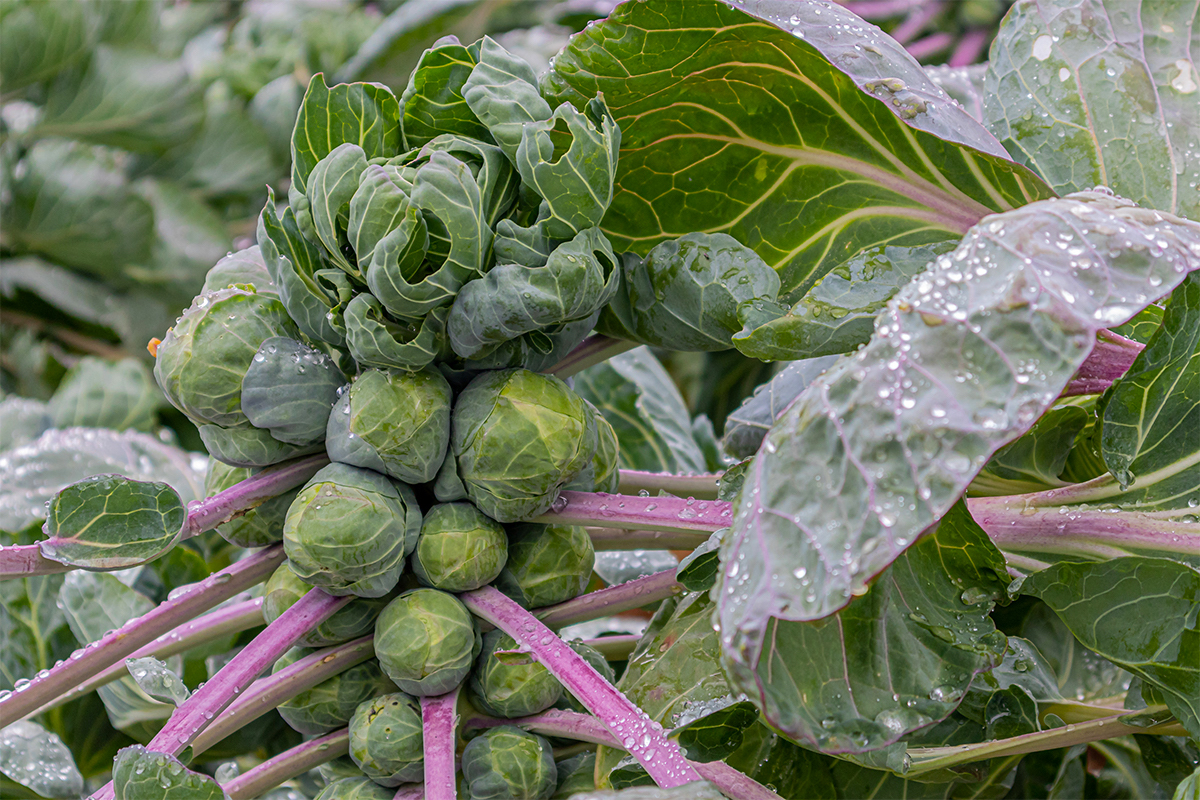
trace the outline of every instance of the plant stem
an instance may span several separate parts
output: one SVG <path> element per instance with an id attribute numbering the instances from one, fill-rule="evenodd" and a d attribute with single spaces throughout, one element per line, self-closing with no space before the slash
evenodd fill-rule
<path id="1" fill-rule="evenodd" d="M 705 542 L 711 534 L 704 532 L 691 532 L 639 531 L 617 528 L 607 528 L 589 527 L 585 529 L 591 540 L 595 551 L 602 552 L 650 549 L 691 550 Z"/>
<path id="2" fill-rule="evenodd" d="M 637 347 L 638 343 L 609 337 L 599 334 L 594 334 L 583 341 L 559 363 L 550 368 L 547 372 L 563 379 L 574 375 L 586 368 L 602 362 L 613 356 Z"/>
<path id="3" fill-rule="evenodd" d="M 20 545 L 0 546 L 0 580 L 5 580 L 30 576 L 56 574 L 70 571 L 76 568 L 44 557 L 38 544 Z"/>
<path id="4" fill-rule="evenodd" d="M 274 621 L 247 646 L 236 655 L 213 677 L 181 704 L 147 746 L 147 750 L 178 756 L 189 748 L 190 743 L 232 702 L 240 691 L 271 665 L 306 633 L 353 600 L 352 596 L 334 597 L 314 587 Z M 113 800 L 113 787 L 111 782 L 92 795 L 92 800 Z"/>
<path id="5" fill-rule="evenodd" d="M 285 558 L 282 544 L 263 549 L 201 581 L 184 594 L 164 602 L 143 616 L 128 621 L 120 628 L 77 651 L 64 661 L 13 692 L 0 698 L 0 727 L 7 726 L 111 666 L 121 662 L 135 651 L 233 596 L 265 580 Z"/>
<path id="6" fill-rule="evenodd" d="M 212 611 L 184 624 L 157 638 L 154 642 L 135 651 L 129 658 L 140 658 L 150 656 L 164 659 L 223 637 L 265 624 L 261 610 L 263 598 L 253 598 Z M 29 714 L 27 718 L 34 717 L 127 675 L 126 663 L 122 661 L 109 667 Z"/>
<path id="7" fill-rule="evenodd" d="M 448 693 L 434 697 L 421 697 L 420 702 L 422 711 L 424 780 L 426 800 L 456 800 L 455 758 L 456 744 L 456 730 L 458 722 L 457 705 L 460 686 Z"/>
<path id="8" fill-rule="evenodd" d="M 717 498 L 718 484 L 721 474 L 687 474 L 657 473 L 645 471 L 620 469 L 619 474 L 619 491 L 623 494 L 636 494 L 643 491 L 653 494 L 662 491 L 678 496 L 712 500 Z"/>
<path id="9" fill-rule="evenodd" d="M 574 739 L 626 750 L 596 717 L 569 711 L 549 710 L 536 715 L 515 719 L 497 719 L 481 715 L 475 715 L 465 720 L 463 726 L 468 729 L 482 729 L 506 725 L 514 725 L 542 735 Z M 779 795 L 721 761 L 703 763 L 689 762 L 699 775 L 712 783 L 726 795 L 734 800 L 779 800 Z"/>
<path id="10" fill-rule="evenodd" d="M 1106 330 L 1102 330 L 1098 332 L 1096 344 L 1064 391 L 1062 396 L 1070 396 L 1102 393 L 1115 381 L 1125 375 L 1131 365 L 1144 348 L 1143 344 Z"/>
<path id="11" fill-rule="evenodd" d="M 627 660 L 642 637 L 634 634 L 623 634 L 621 635 L 610 635 L 584 640 L 584 644 L 593 648 L 608 660 Z"/>
<path id="12" fill-rule="evenodd" d="M 491 586 L 463 594 L 460 598 L 472 612 L 503 630 L 520 645 L 527 649 L 622 743 L 662 788 L 671 788 L 699 779 L 699 775 L 684 757 L 677 743 L 666 738 L 660 725 L 646 718 L 644 713 L 532 614 Z"/>
<path id="13" fill-rule="evenodd" d="M 259 797 L 271 789 L 322 764 L 347 754 L 349 737 L 347 728 L 339 730 L 304 742 L 260 764 L 225 784 L 222 788 L 231 800 L 248 800 Z"/>
<path id="14" fill-rule="evenodd" d="M 256 681 L 237 697 L 205 730 L 195 737 L 191 745 L 193 756 L 201 753 L 298 694 L 374 656 L 373 634 L 352 641 L 322 649 L 300 659 L 277 672 Z"/>
<path id="15" fill-rule="evenodd" d="M 538 522 L 613 528 L 675 532 L 691 532 L 700 531 L 711 533 L 730 524 L 732 517 L 731 503 L 721 501 L 701 501 L 671 497 L 646 497 L 617 494 L 564 491 L 554 503 L 550 511 L 537 518 Z"/>
<path id="16" fill-rule="evenodd" d="M 542 624 L 555 629 L 568 625 L 600 618 L 635 609 L 683 592 L 685 588 L 675 580 L 675 570 L 669 569 L 621 584 L 610 586 L 534 612 Z"/>

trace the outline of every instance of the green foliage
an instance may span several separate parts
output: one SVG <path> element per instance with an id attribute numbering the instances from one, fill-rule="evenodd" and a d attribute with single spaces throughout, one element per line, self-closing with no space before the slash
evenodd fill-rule
<path id="1" fill-rule="evenodd" d="M 316 735 L 329 732 L 347 725 L 360 705 L 376 697 L 395 691 L 395 686 L 383 672 L 378 661 L 371 659 L 333 676 L 311 688 L 299 693 L 278 706 L 277 710 L 290 727 L 304 735 Z M 272 673 L 277 672 L 314 652 L 308 648 L 294 647 L 276 661 Z"/>
<path id="2" fill-rule="evenodd" d="M 556 789 L 558 776 L 550 745 L 546 739 L 512 726 L 490 728 L 468 743 L 462 753 L 462 770 L 471 800 L 548 800 Z"/>
<path id="3" fill-rule="evenodd" d="M 420 537 L 412 557 L 413 572 L 423 584 L 447 592 L 469 591 L 491 583 L 503 570 L 508 557 L 508 539 L 503 526 L 488 517 L 471 504 L 461 503 L 436 504 L 424 516 Z"/>
<path id="4" fill-rule="evenodd" d="M 350 755 L 356 765 L 375 782 L 385 786 L 395 786 L 407 782 L 419 781 L 423 776 L 423 739 L 421 710 L 418 702 L 406 694 L 395 693 L 381 696 L 359 705 L 349 723 Z"/>
<path id="5" fill-rule="evenodd" d="M 367 778 L 357 777 L 346 777 L 331 781 L 324 787 L 314 800 L 390 800 L 395 792 Z"/>
<path id="6" fill-rule="evenodd" d="M 128 429 L 149 432 L 156 420 L 156 413 L 161 403 L 161 395 L 148 368 L 141 362 L 130 359 L 112 362 L 93 357 L 85 357 L 67 372 L 50 401 L 47 408 L 54 428 L 80 427 L 105 428 L 119 431 Z"/>
<path id="7" fill-rule="evenodd" d="M 480 652 L 480 636 L 474 620 L 463 604 L 451 594 L 433 589 L 421 588 L 405 592 L 387 605 L 380 614 L 375 624 L 375 651 L 385 673 L 406 693 L 420 697 L 445 694 L 463 682 Z"/>
<path id="8" fill-rule="evenodd" d="M 169 798 L 173 800 L 220 800 L 225 796 L 217 782 L 208 776 L 186 769 L 178 759 L 166 754 L 150 751 L 136 744 L 119 752 L 113 766 L 113 787 L 117 800 L 155 800 L 159 798 Z"/>

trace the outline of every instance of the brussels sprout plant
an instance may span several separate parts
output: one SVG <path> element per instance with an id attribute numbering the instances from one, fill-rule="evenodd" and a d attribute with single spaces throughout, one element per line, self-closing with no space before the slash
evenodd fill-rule
<path id="1" fill-rule="evenodd" d="M 313 71 L 290 129 L 290 181 L 268 190 L 252 236 L 214 266 L 196 299 L 151 348 L 165 400 L 194 425 L 209 454 L 203 499 L 140 465 L 79 476 L 43 444 L 14 445 L 0 465 L 25 493 L 0 510 L 7 652 L 0 661 L 0 771 L 24 794 L 109 800 L 217 798 L 548 798 L 1191 797 L 1200 785 L 1200 556 L 1200 157 L 1194 8 L 1113 0 L 1017 0 L 1001 22 L 985 66 L 926 70 L 903 47 L 940 9 L 883 31 L 854 14 L 882 15 L 878 2 L 642 0 L 621 4 L 568 40 L 540 71 L 496 38 L 441 37 L 388 82 Z M 430 21 L 413 2 L 370 37 L 372 64 Z M 119 732 L 96 765 L 73 756 L 93 718 Z M 963 4 L 954 59 L 981 52 L 976 4 Z M 2 418 L 45 425 L 38 407 L 11 405 Z M 40 18 L 24 4 L 11 18 L 31 26 Z M 78 414 L 82 387 L 60 402 Z"/>

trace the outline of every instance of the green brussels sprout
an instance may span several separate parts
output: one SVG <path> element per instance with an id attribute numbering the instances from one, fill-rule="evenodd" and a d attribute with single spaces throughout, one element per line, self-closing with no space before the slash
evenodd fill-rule
<path id="1" fill-rule="evenodd" d="M 556 763 L 558 778 L 557 786 L 551 800 L 566 800 L 577 793 L 595 790 L 595 770 L 596 754 L 593 750 L 563 760 Z"/>
<path id="2" fill-rule="evenodd" d="M 557 769 L 550 744 L 545 738 L 513 726 L 502 726 L 490 729 L 468 743 L 462 752 L 461 767 L 471 800 L 548 800 L 557 788 Z"/>
<path id="3" fill-rule="evenodd" d="M 280 704 L 277 709 L 289 726 L 302 734 L 315 735 L 330 732 L 347 724 L 360 704 L 374 697 L 396 691 L 395 687 L 385 675 L 376 659 L 370 659 L 330 678 Z M 293 647 L 277 660 L 271 672 L 275 673 L 316 651 L 308 648 Z"/>
<path id="4" fill-rule="evenodd" d="M 264 546 L 280 541 L 283 536 L 283 524 L 289 507 L 300 490 L 296 489 L 270 499 L 217 527 L 218 534 L 231 543 L 242 547 L 255 548 Z M 229 466 L 215 459 L 210 459 L 205 481 L 205 494 L 210 497 L 254 475 L 259 470 Z"/>
<path id="5" fill-rule="evenodd" d="M 452 393 L 446 379 L 435 369 L 427 368 L 415 373 L 367 369 L 343 391 L 328 420 L 325 446 L 332 460 L 385 473 L 408 484 L 421 484 L 433 479 L 444 460 L 449 440 Z"/>
<path id="6" fill-rule="evenodd" d="M 390 600 L 390 595 L 377 598 L 357 598 L 336 612 L 328 619 L 301 637 L 297 644 L 311 648 L 324 647 L 342 643 L 364 635 L 372 631 L 377 617 Z M 272 575 L 265 585 L 262 608 L 265 621 L 270 624 L 294 604 L 312 588 L 295 573 L 289 562 L 285 561 Z"/>
<path id="7" fill-rule="evenodd" d="M 404 559 L 415 545 L 421 524 L 421 511 L 410 489 L 375 472 L 343 464 L 333 463 L 320 470 L 303 488 L 289 509 L 284 525 L 285 551 L 294 571 L 303 581 L 335 595 L 355 594 L 361 597 L 381 597 L 395 588 L 404 567 Z"/>
<path id="8" fill-rule="evenodd" d="M 588 402 L 595 414 L 598 436 L 597 447 L 591 463 L 564 488 L 571 490 L 614 493 L 618 491 L 619 483 L 619 441 L 613 427 L 604 417 L 602 413 Z"/>
<path id="9" fill-rule="evenodd" d="M 472 701 L 478 707 L 494 717 L 515 718 L 538 713 L 551 707 L 559 700 L 564 691 L 562 684 L 540 663 L 531 659 L 513 663 L 512 659 L 503 660 L 495 655 L 499 651 L 517 650 L 516 641 L 497 629 L 484 635 L 482 648 L 468 686 Z"/>
<path id="10" fill-rule="evenodd" d="M 406 782 L 420 781 L 423 776 L 423 725 L 421 707 L 415 699 L 404 693 L 392 693 L 360 704 L 349 723 L 349 751 L 351 757 L 365 775 L 383 786 L 394 787 Z"/>
<path id="11" fill-rule="evenodd" d="M 432 696 L 444 694 L 462 683 L 480 649 L 480 637 L 471 615 L 464 605 L 453 595 L 433 589 L 419 588 L 401 594 L 381 612 L 375 626 L 375 651 L 384 671 L 405 693 L 417 696 Z"/>
<path id="12" fill-rule="evenodd" d="M 199 426 L 198 430 L 201 440 L 212 457 L 230 466 L 248 468 L 259 468 L 272 465 L 291 458 L 319 452 L 325 448 L 322 442 L 307 446 L 298 446 L 282 442 L 272 437 L 269 431 L 249 426 L 230 428 L 209 424 Z"/>
<path id="13" fill-rule="evenodd" d="M 262 342 L 243 378 L 241 399 L 242 411 L 254 427 L 266 430 L 277 440 L 299 446 L 313 445 L 324 440 L 331 409 L 336 402 L 346 378 L 331 356 L 299 341 L 285 337 L 271 337 Z"/>
<path id="14" fill-rule="evenodd" d="M 395 792 L 365 777 L 344 777 L 329 783 L 313 800 L 392 800 Z"/>
<path id="15" fill-rule="evenodd" d="M 265 263 L 258 245 L 232 253 L 219 260 L 208 272 L 201 293 L 206 293 L 233 286 L 253 286 L 258 294 L 278 296 L 279 292 Z"/>
<path id="16" fill-rule="evenodd" d="M 425 514 L 419 539 L 411 560 L 412 569 L 421 583 L 447 592 L 463 592 L 473 590 L 491 583 L 504 567 L 507 557 L 508 540 L 504 528 L 470 503 L 448 503 L 434 506 Z"/>
<path id="17" fill-rule="evenodd" d="M 558 378 L 520 369 L 482 373 L 461 392 L 452 414 L 451 446 L 458 476 L 469 498 L 485 513 L 502 523 L 534 518 L 549 509 L 560 490 L 591 462 L 597 443 L 595 416 L 582 399 Z"/>
<path id="18" fill-rule="evenodd" d="M 197 424 L 209 423 L 228 428 L 250 425 L 241 408 L 242 380 L 263 340 L 279 336 L 299 338 L 299 331 L 278 298 L 269 294 L 258 294 L 251 288 L 230 287 L 198 296 L 157 346 L 155 376 L 169 401 Z"/>
<path id="19" fill-rule="evenodd" d="M 582 527 L 556 524 L 523 523 L 509 527 L 508 536 L 509 544 L 508 559 L 504 569 L 495 580 L 496 587 L 526 608 L 537 608 L 569 600 L 583 592 L 590 580 L 595 558 L 593 546 L 590 538 Z"/>

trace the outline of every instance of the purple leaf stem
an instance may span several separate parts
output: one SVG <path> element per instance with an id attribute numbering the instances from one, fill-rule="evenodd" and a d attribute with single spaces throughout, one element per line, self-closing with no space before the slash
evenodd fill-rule
<path id="1" fill-rule="evenodd" d="M 953 36 L 946 32 L 938 32 L 906 45 L 906 49 L 913 58 L 920 59 L 926 58 L 949 47 L 954 41 Z"/>
<path id="2" fill-rule="evenodd" d="M 966 32 L 961 38 L 947 62 L 951 68 L 968 66 L 977 62 L 987 45 L 991 35 L 989 30 L 982 28 L 978 28 Z"/>
<path id="3" fill-rule="evenodd" d="M 536 715 L 515 719 L 498 719 L 476 714 L 463 722 L 466 729 L 482 729 L 508 725 L 514 725 L 541 735 L 574 739 L 603 745 L 619 749 L 626 750 L 596 717 L 576 712 L 551 709 Z M 779 795 L 722 761 L 704 763 L 690 762 L 694 770 L 733 800 L 779 800 Z"/>
<path id="4" fill-rule="evenodd" d="M 711 533 L 732 523 L 732 511 L 729 502 L 688 499 L 673 497 L 646 497 L 617 494 L 564 491 L 555 501 L 550 511 L 537 518 L 537 522 L 642 530 L 655 530 L 673 532 L 703 531 Z"/>
<path id="5" fill-rule="evenodd" d="M 62 564 L 43 556 L 38 543 L 28 545 L 18 545 L 0 546 L 0 580 L 5 580 L 29 576 L 55 574 L 73 570 L 75 567 Z"/>
<path id="6" fill-rule="evenodd" d="M 347 754 L 349 737 L 347 728 L 339 730 L 304 742 L 258 765 L 228 782 L 221 788 L 233 800 L 247 800 L 261 796 L 271 789 L 322 764 Z"/>
<path id="7" fill-rule="evenodd" d="M 34 678 L 19 689 L 0 696 L 0 728 L 8 725 L 113 665 L 120 663 L 135 651 L 233 596 L 265 580 L 286 558 L 281 544 L 262 549 L 201 581 L 184 594 L 164 602 L 143 616 L 130 620 L 120 628 L 75 652 L 60 664 Z"/>
<path id="8" fill-rule="evenodd" d="M 133 652 L 129 658 L 140 658 L 150 656 L 164 659 L 223 637 L 265 624 L 261 610 L 263 601 L 261 597 L 238 602 L 202 615 L 159 637 L 151 643 Z M 34 717 L 127 675 L 128 671 L 125 662 L 121 661 L 105 669 L 28 715 Z"/>
<path id="9" fill-rule="evenodd" d="M 685 588 L 675 580 L 676 570 L 670 569 L 585 594 L 564 602 L 534 612 L 543 625 L 554 628 L 609 616 L 625 611 L 632 610 L 683 592 Z"/>
<path id="10" fill-rule="evenodd" d="M 565 379 L 576 374 L 586 368 L 602 362 L 615 355 L 637 347 L 639 343 L 612 338 L 598 333 L 587 338 L 561 361 L 546 371 L 560 378 Z"/>
<path id="11" fill-rule="evenodd" d="M 323 467 L 329 463 L 329 458 L 323 453 L 298 459 L 266 469 L 238 483 L 211 497 L 188 504 L 188 517 L 181 537 L 186 539 L 212 529 L 234 517 L 272 498 L 304 484 Z"/>
<path id="12" fill-rule="evenodd" d="M 1062 396 L 1071 396 L 1102 393 L 1115 381 L 1124 376 L 1136 358 L 1144 348 L 1143 344 L 1106 330 L 1101 330 L 1098 335 L 1096 345 L 1081 366 L 1064 391 Z"/>
<path id="13" fill-rule="evenodd" d="M 643 712 L 531 613 L 491 586 L 460 595 L 460 599 L 472 612 L 503 630 L 520 645 L 526 648 L 590 711 L 599 718 L 604 725 L 642 765 L 660 787 L 671 788 L 699 779 L 699 774 L 684 757 L 677 743 L 666 738 L 660 725 L 647 717 Z"/>
<path id="14" fill-rule="evenodd" d="M 839 0 L 840 4 L 848 10 L 862 18 L 868 20 L 888 18 L 922 4 L 926 0 Z"/>
<path id="15" fill-rule="evenodd" d="M 342 644 L 322 649 L 300 659 L 281 670 L 255 681 L 230 704 L 206 729 L 196 736 L 191 745 L 193 756 L 201 753 L 298 694 L 374 656 L 373 635 L 368 635 Z"/>
<path id="16" fill-rule="evenodd" d="M 457 800 L 455 772 L 456 731 L 458 722 L 457 708 L 459 687 L 448 693 L 434 697 L 421 697 L 420 702 L 422 711 L 423 737 L 424 786 L 427 800 Z"/>
<path id="17" fill-rule="evenodd" d="M 619 491 L 623 494 L 636 494 L 642 490 L 652 494 L 662 491 L 672 494 L 686 497 L 691 496 L 704 499 L 716 499 L 720 474 L 676 474 L 620 469 L 619 474 Z"/>
<path id="18" fill-rule="evenodd" d="M 937 0 L 932 0 L 921 5 L 914 7 L 905 20 L 901 23 L 891 32 L 891 36 L 902 45 L 907 45 L 912 39 L 923 31 L 932 18 L 942 10 L 942 3 Z M 907 48 L 911 55 L 911 48 Z"/>
<path id="19" fill-rule="evenodd" d="M 236 655 L 213 677 L 181 704 L 147 746 L 147 750 L 179 756 L 191 743 L 235 698 L 240 691 L 271 665 L 306 633 L 353 600 L 353 596 L 334 597 L 317 588 L 313 588 L 273 622 L 248 645 Z M 113 800 L 113 786 L 111 782 L 91 796 L 93 800 Z"/>
<path id="20" fill-rule="evenodd" d="M 712 535 L 707 532 L 696 532 L 640 531 L 617 528 L 589 527 L 585 529 L 591 540 L 594 550 L 598 552 L 650 549 L 692 550 L 706 541 Z"/>
<path id="21" fill-rule="evenodd" d="M 608 660 L 627 660 L 642 637 L 635 634 L 621 634 L 619 635 L 608 635 L 584 640 L 583 643 L 598 651 Z"/>

